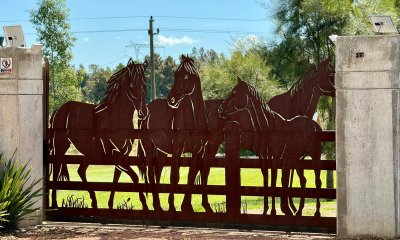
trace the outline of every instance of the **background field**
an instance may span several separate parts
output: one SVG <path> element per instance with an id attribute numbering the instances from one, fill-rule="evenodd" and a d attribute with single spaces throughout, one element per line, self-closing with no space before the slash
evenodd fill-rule
<path id="1" fill-rule="evenodd" d="M 114 166 L 90 166 L 87 171 L 87 178 L 89 182 L 112 182 L 114 171 Z M 241 168 L 241 186 L 263 186 L 263 178 L 260 169 L 247 169 Z M 134 209 L 143 209 L 139 200 L 138 193 L 120 192 L 116 192 L 114 202 L 114 208 L 121 204 L 125 203 Z M 262 213 L 264 197 L 245 196 L 241 196 L 242 206 L 242 212 L 253 213 Z M 59 190 L 57 196 L 57 200 L 60 207 L 64 198 L 65 201 L 69 195 L 75 199 L 80 198 L 80 201 L 86 203 L 90 208 L 91 202 L 87 191 L 71 191 Z M 225 172 L 224 168 L 211 168 L 208 183 L 210 185 L 225 185 Z M 321 198 L 321 215 L 333 217 L 336 216 L 336 200 L 330 201 Z M 224 211 L 225 207 L 225 195 L 209 195 L 209 201 L 214 211 Z M 97 191 L 96 194 L 99 208 L 108 208 L 108 203 L 110 192 Z M 315 209 L 315 199 L 306 199 L 306 205 L 303 211 L 303 215 L 308 216 L 314 215 Z M 68 167 L 71 179 L 71 181 L 81 181 L 77 171 L 79 165 L 69 163 Z M 307 179 L 306 187 L 310 188 L 315 187 L 315 176 L 313 170 L 305 170 L 305 175 Z M 194 194 L 192 201 L 193 208 L 197 212 L 205 211 L 201 205 L 201 195 Z M 180 167 L 180 179 L 179 184 L 187 184 L 188 167 Z M 162 172 L 161 183 L 169 184 L 170 171 L 170 167 L 164 167 Z M 163 209 L 168 211 L 168 193 L 160 194 L 161 204 Z M 175 194 L 175 207 L 180 211 L 180 206 L 183 199 L 183 194 Z M 127 183 L 132 182 L 127 174 L 123 173 L 119 181 Z M 147 196 L 147 203 L 150 209 L 152 209 L 152 196 L 150 192 Z M 323 183 L 322 187 L 325 188 L 326 171 L 321 171 L 321 179 Z M 298 176 L 295 174 L 293 185 L 295 187 L 300 187 Z M 280 170 L 278 176 L 277 186 L 281 186 L 280 180 Z M 279 209 L 279 197 L 274 201 Z M 132 167 L 134 171 L 138 174 L 138 168 Z M 299 199 L 295 197 L 295 203 L 298 204 Z M 336 171 L 334 176 L 336 184 Z M 278 208 L 278 214 L 283 214 L 281 213 Z M 142 184 L 145 181 L 141 179 Z M 269 200 L 271 204 L 271 198 Z"/>

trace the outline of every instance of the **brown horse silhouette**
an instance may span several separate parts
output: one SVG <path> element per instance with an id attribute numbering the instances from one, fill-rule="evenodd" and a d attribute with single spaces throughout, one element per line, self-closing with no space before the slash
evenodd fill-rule
<path id="1" fill-rule="evenodd" d="M 96 159 L 101 159 L 104 161 L 115 163 L 114 182 L 117 182 L 122 170 L 126 172 L 131 178 L 133 182 L 138 182 L 138 177 L 128 164 L 124 159 L 128 156 L 132 148 L 132 143 L 131 139 L 116 132 L 122 130 L 130 130 L 134 127 L 132 122 L 134 110 L 138 110 L 139 117 L 143 117 L 148 113 L 145 104 L 145 93 L 146 89 L 145 70 L 147 66 L 147 61 L 143 64 L 136 64 L 130 59 L 126 67 L 114 74 L 108 81 L 108 85 L 105 96 L 99 105 L 71 101 L 67 102 L 54 112 L 51 118 L 50 127 L 53 131 L 53 135 L 49 141 L 50 155 L 54 155 L 55 159 L 53 163 L 53 181 L 64 180 L 69 180 L 67 165 L 63 162 L 63 158 L 71 143 L 85 156 L 85 161 L 81 162 L 78 169 L 78 173 L 84 185 L 87 185 L 86 170 L 92 161 Z M 93 190 L 89 190 L 89 194 L 92 201 L 92 207 L 97 209 L 97 202 L 95 194 Z M 56 193 L 54 189 L 52 195 L 52 206 L 57 208 Z M 148 208 L 143 193 L 140 193 L 140 199 L 144 208 Z M 109 205 L 112 209 L 114 191 L 111 192 Z"/>
<path id="2" fill-rule="evenodd" d="M 286 92 L 271 98 L 267 103 L 272 110 L 278 113 L 283 117 L 287 119 L 300 115 L 312 118 L 315 112 L 319 98 L 323 95 L 328 96 L 335 97 L 334 68 L 328 59 L 327 59 L 319 63 L 316 67 L 311 69 L 302 77 Z"/>
<path id="3" fill-rule="evenodd" d="M 198 163 L 204 154 L 204 148 L 208 140 L 189 133 L 194 131 L 206 134 L 208 131 L 204 110 L 204 104 L 201 89 L 201 82 L 196 68 L 193 59 L 182 55 L 180 64 L 175 73 L 175 80 L 167 99 L 158 99 L 151 102 L 148 106 L 149 115 L 141 124 L 141 128 L 152 130 L 147 137 L 142 138 L 140 142 L 144 154 L 146 158 L 147 165 L 154 168 L 150 169 L 149 180 L 152 185 L 159 181 L 159 177 L 162 168 L 158 164 L 154 162 L 153 157 L 157 148 L 157 154 L 165 157 L 165 154 L 172 154 L 171 171 L 171 175 L 170 182 L 172 189 L 176 189 L 179 179 L 179 159 L 182 153 L 192 153 L 192 163 Z M 191 194 L 187 193 L 182 204 L 182 211 L 193 211 L 190 200 Z M 160 206 L 158 194 L 153 187 L 153 206 L 155 210 L 162 210 Z M 168 195 L 169 211 L 173 212 L 176 211 L 174 204 L 174 194 L 173 191 Z M 188 178 L 188 185 L 194 184 L 195 177 L 194 168 L 190 167 Z M 209 205 L 205 204 L 206 211 L 211 211 Z M 174 134 L 171 135 L 171 129 Z"/>
<path id="4" fill-rule="evenodd" d="M 235 87 L 230 95 L 220 106 L 219 110 L 220 116 L 226 119 L 226 124 L 233 122 L 240 126 L 241 134 L 241 146 L 252 151 L 257 153 L 263 163 L 268 160 L 276 162 L 282 161 L 282 177 L 281 179 L 283 190 L 281 197 L 281 210 L 286 215 L 293 215 L 288 203 L 288 192 L 289 183 L 290 169 L 295 168 L 300 178 L 301 187 L 305 189 L 306 179 L 304 176 L 304 171 L 301 167 L 300 163 L 306 155 L 311 155 L 313 161 L 319 161 L 321 153 L 321 143 L 319 135 L 322 130 L 317 123 L 306 117 L 300 116 L 287 120 L 270 109 L 254 88 L 242 80 L 238 79 L 238 83 Z M 268 169 L 266 165 L 262 164 L 262 171 L 264 179 L 264 187 L 268 187 Z M 267 214 L 268 208 L 268 193 L 265 189 L 264 198 L 264 214 Z M 276 187 L 276 169 L 271 172 L 271 187 Z M 321 183 L 319 170 L 315 170 L 316 180 L 316 187 L 321 189 Z M 301 199 L 296 215 L 300 215 L 304 206 L 304 198 Z M 276 215 L 274 195 L 272 197 L 272 207 L 271 214 Z M 319 210 L 320 206 L 318 197 L 317 204 L 316 216 L 320 215 Z"/>

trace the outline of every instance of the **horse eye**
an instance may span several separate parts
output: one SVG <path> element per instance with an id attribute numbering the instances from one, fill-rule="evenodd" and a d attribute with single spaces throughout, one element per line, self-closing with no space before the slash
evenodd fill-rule
<path id="1" fill-rule="evenodd" d="M 184 79 L 189 79 L 189 76 L 187 75 L 185 75 Z"/>

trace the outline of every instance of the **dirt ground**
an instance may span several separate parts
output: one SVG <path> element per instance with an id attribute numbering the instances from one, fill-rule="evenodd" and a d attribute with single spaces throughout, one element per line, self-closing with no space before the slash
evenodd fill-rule
<path id="1" fill-rule="evenodd" d="M 335 234 L 295 233 L 269 231 L 257 231 L 259 230 L 246 231 L 223 229 L 168 227 L 166 228 L 154 226 L 111 225 L 75 223 L 47 223 L 45 224 L 8 233 L 0 233 L 0 239 L 10 240 L 19 239 L 80 239 L 85 240 L 120 239 L 162 240 L 179 239 L 191 240 L 198 239 L 206 239 L 210 240 L 217 239 L 225 239 L 229 240 L 240 239 L 305 239 L 309 240 L 320 239 L 335 239 Z"/>

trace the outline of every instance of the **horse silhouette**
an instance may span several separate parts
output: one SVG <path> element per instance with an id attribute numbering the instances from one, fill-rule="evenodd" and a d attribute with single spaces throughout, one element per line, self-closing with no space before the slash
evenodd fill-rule
<path id="1" fill-rule="evenodd" d="M 146 89 L 145 70 L 147 66 L 147 62 L 140 64 L 136 64 L 130 59 L 124 68 L 112 75 L 108 82 L 108 86 L 104 97 L 98 105 L 79 102 L 74 101 L 70 101 L 64 104 L 52 114 L 50 122 L 50 128 L 53 134 L 49 141 L 49 150 L 50 154 L 55 156 L 53 164 L 53 181 L 58 181 L 69 180 L 67 165 L 63 162 L 64 156 L 71 143 L 75 146 L 77 150 L 85 156 L 84 160 L 80 163 L 77 171 L 84 185 L 87 186 L 86 171 L 91 162 L 95 160 L 99 160 L 109 163 L 114 163 L 116 167 L 114 174 L 114 182 L 117 182 L 122 170 L 126 172 L 131 178 L 133 182 L 138 182 L 138 177 L 126 160 L 132 148 L 132 142 L 129 137 L 120 133 L 133 128 L 133 114 L 136 109 L 140 118 L 144 118 L 147 113 L 147 109 L 145 103 L 145 93 Z M 92 201 L 92 207 L 97 209 L 97 201 L 94 191 L 89 189 L 89 194 Z M 52 206 L 57 208 L 56 190 L 52 191 Z M 143 193 L 140 193 L 140 199 L 144 208 L 148 208 Z M 112 208 L 114 191 L 112 191 L 108 207 Z"/>
<path id="2" fill-rule="evenodd" d="M 196 174 L 192 165 L 198 164 L 204 153 L 204 149 L 208 140 L 190 132 L 202 132 L 205 136 L 209 130 L 205 119 L 204 104 L 201 89 L 201 84 L 199 76 L 193 60 L 189 57 L 182 55 L 180 64 L 175 73 L 175 81 L 166 99 L 158 99 L 151 102 L 148 106 L 149 113 L 147 117 L 141 124 L 141 128 L 150 130 L 148 136 L 141 139 L 140 144 L 148 166 L 155 168 L 150 169 L 148 179 L 153 186 L 158 182 L 162 168 L 154 161 L 153 157 L 156 153 L 160 157 L 165 157 L 166 154 L 172 154 L 170 182 L 172 189 L 168 199 L 169 207 L 169 211 L 173 212 L 176 211 L 174 204 L 174 189 L 177 189 L 177 185 L 179 180 L 179 162 L 180 156 L 184 153 L 192 153 L 192 161 L 188 177 L 188 186 L 193 185 L 195 180 Z M 193 211 L 190 199 L 192 194 L 186 193 L 181 207 L 182 211 Z M 162 210 L 159 201 L 158 192 L 153 188 L 153 206 L 155 210 Z M 203 206 L 208 211 L 212 211 L 207 201 L 203 196 L 203 202 L 206 201 Z M 202 192 L 206 195 L 205 191 Z"/>
<path id="3" fill-rule="evenodd" d="M 306 74 L 297 81 L 294 84 L 287 92 L 272 97 L 267 103 L 272 110 L 280 114 L 283 118 L 289 119 L 299 115 L 311 118 L 315 112 L 319 98 L 323 95 L 333 97 L 335 97 L 335 93 L 334 68 L 328 59 L 327 59 L 317 64 L 315 68 L 310 69 Z"/>
<path id="4" fill-rule="evenodd" d="M 228 97 L 221 105 L 218 110 L 221 116 L 227 120 L 225 124 L 234 123 L 240 127 L 241 133 L 241 146 L 258 154 L 262 162 L 261 170 L 263 174 L 265 191 L 264 194 L 264 214 L 267 214 L 268 208 L 268 170 L 266 161 L 273 161 L 273 165 L 282 162 L 282 176 L 281 180 L 283 189 L 281 197 L 281 210 L 286 215 L 294 215 L 288 204 L 289 197 L 288 193 L 290 169 L 295 168 L 299 176 L 301 187 L 305 189 L 306 179 L 304 176 L 304 171 L 301 167 L 301 162 L 305 156 L 310 155 L 313 161 L 320 161 L 321 147 L 320 133 L 322 130 L 316 122 L 306 117 L 299 116 L 288 120 L 271 110 L 255 89 L 251 86 L 238 78 L 238 82 Z M 271 187 L 276 187 L 276 178 L 277 172 L 275 167 L 275 171 L 271 171 Z M 299 205 L 299 209 L 295 214 L 300 216 L 304 205 L 304 197 L 302 197 Z M 316 187 L 321 189 L 321 181 L 319 177 L 319 171 L 316 171 Z M 272 195 L 272 205 L 271 216 L 276 214 L 274 195 Z M 320 216 L 320 206 L 318 197 L 317 204 L 316 216 Z"/>

